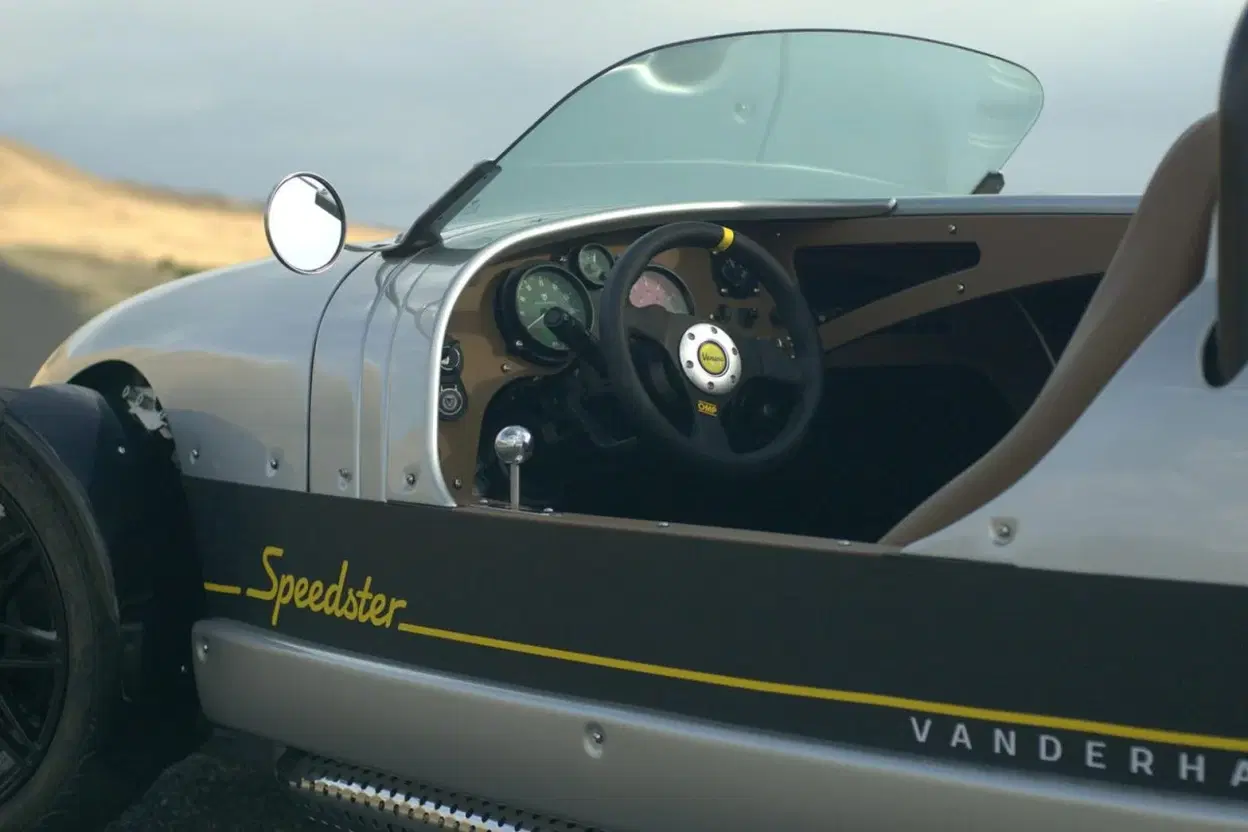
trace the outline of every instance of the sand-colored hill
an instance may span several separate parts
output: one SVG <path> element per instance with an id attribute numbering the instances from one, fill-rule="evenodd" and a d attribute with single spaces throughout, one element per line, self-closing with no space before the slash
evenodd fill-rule
<path id="1" fill-rule="evenodd" d="M 185 273 L 269 256 L 261 218 L 262 208 L 215 197 L 188 195 L 100 179 L 17 142 L 0 139 L 0 258 L 13 267 L 78 297 L 87 312 L 94 312 L 136 292 Z M 353 227 L 347 238 L 352 241 L 384 239 L 395 232 L 381 228 Z M 5 293 L 0 285 L 0 304 Z"/>

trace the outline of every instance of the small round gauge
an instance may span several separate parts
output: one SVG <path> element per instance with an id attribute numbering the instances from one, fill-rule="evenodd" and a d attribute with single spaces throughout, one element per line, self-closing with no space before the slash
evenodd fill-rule
<path id="1" fill-rule="evenodd" d="M 614 264 L 614 257 L 606 247 L 595 243 L 591 243 L 582 246 L 575 251 L 570 259 L 575 270 L 586 283 L 595 288 L 601 288 Z"/>
<path id="2" fill-rule="evenodd" d="M 693 303 L 690 294 L 677 276 L 671 270 L 650 264 L 630 289 L 629 300 L 634 307 L 660 306 L 667 311 L 676 314 L 693 315 Z"/>
<path id="3" fill-rule="evenodd" d="M 525 357 L 540 363 L 556 363 L 567 358 L 570 349 L 544 324 L 544 315 L 552 308 L 559 307 L 587 329 L 593 325 L 593 308 L 587 290 L 568 270 L 554 264 L 540 264 L 514 270 L 505 280 L 499 291 L 496 307 L 501 331 L 511 348 Z"/>

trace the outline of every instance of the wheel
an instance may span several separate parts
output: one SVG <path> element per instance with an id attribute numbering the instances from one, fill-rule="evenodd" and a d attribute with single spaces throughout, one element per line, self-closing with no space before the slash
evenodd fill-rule
<path id="1" fill-rule="evenodd" d="M 120 643 L 115 606 L 106 577 L 94 563 L 90 522 L 62 496 L 52 478 L 7 425 L 0 423 L 0 828 L 6 832 L 44 832 L 92 828 L 93 787 L 106 792 L 102 749 L 120 702 Z"/>

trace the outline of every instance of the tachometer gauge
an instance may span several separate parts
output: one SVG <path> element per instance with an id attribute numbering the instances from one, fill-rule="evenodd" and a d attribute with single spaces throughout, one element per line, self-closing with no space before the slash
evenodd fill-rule
<path id="1" fill-rule="evenodd" d="M 554 264 L 539 264 L 514 270 L 504 281 L 499 290 L 496 305 L 500 330 L 513 352 L 535 362 L 550 364 L 562 362 L 568 358 L 570 350 L 544 323 L 544 314 L 558 306 L 587 329 L 593 325 L 593 308 L 587 290 L 568 270 Z"/>
<path id="2" fill-rule="evenodd" d="M 693 302 L 690 293 L 675 273 L 663 267 L 651 264 L 638 278 L 630 289 L 629 300 L 632 306 L 639 308 L 659 305 L 669 313 L 688 315 L 693 314 Z"/>
<path id="3" fill-rule="evenodd" d="M 614 257 L 606 247 L 595 243 L 591 243 L 582 246 L 574 251 L 570 261 L 575 271 L 586 283 L 595 288 L 601 288 L 614 264 Z"/>

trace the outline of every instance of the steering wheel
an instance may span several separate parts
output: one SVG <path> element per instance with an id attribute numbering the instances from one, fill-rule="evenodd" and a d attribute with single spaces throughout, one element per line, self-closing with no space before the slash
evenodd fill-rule
<path id="1" fill-rule="evenodd" d="M 751 472 L 774 466 L 794 452 L 810 429 L 823 392 L 823 354 L 815 320 L 797 284 L 780 263 L 757 242 L 726 227 L 704 222 L 680 222 L 658 227 L 636 240 L 619 258 L 605 281 L 600 303 L 600 347 L 611 388 L 640 431 L 686 460 L 727 473 Z M 674 314 L 659 306 L 634 307 L 629 301 L 630 289 L 657 255 L 674 248 L 703 248 L 718 254 L 731 248 L 733 258 L 753 273 L 775 301 L 777 315 L 790 334 L 794 354 L 778 339 L 752 337 L 726 323 L 701 320 L 692 315 Z M 740 393 L 752 380 L 766 378 L 795 387 L 799 395 L 784 427 L 765 446 L 741 452 L 733 449 L 722 417 L 732 409 Z M 669 375 L 680 380 L 692 412 L 689 432 L 682 431 L 665 416 L 645 389 L 630 347 L 630 338 L 644 338 L 662 347 L 666 359 L 674 363 L 678 372 Z"/>

